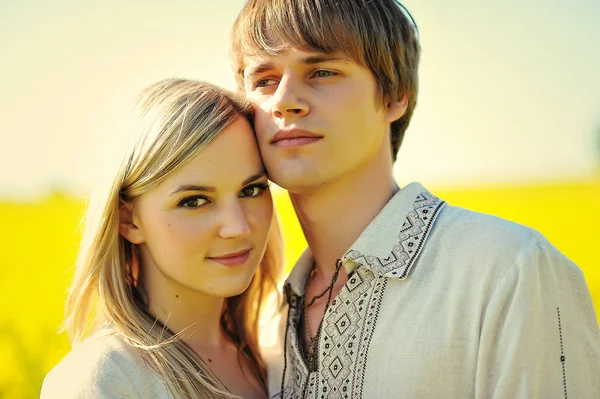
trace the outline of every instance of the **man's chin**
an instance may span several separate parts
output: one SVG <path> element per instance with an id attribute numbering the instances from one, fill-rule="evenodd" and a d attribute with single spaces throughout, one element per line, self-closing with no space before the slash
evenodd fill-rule
<path id="1" fill-rule="evenodd" d="M 309 188 L 322 185 L 325 182 L 322 175 L 323 168 L 318 165 L 310 159 L 289 158 L 284 160 L 279 159 L 275 162 L 271 162 L 264 160 L 265 166 L 268 173 L 269 179 L 277 185 L 289 191 Z"/>
<path id="2" fill-rule="evenodd" d="M 322 186 L 325 182 L 320 179 L 313 173 L 302 174 L 284 173 L 278 173 L 273 176 L 269 175 L 269 179 L 277 185 L 285 189 L 292 194 L 298 194 L 310 191 Z"/>

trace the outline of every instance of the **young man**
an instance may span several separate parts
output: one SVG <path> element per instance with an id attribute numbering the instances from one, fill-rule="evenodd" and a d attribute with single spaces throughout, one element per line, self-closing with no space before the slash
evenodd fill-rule
<path id="1" fill-rule="evenodd" d="M 255 105 L 255 129 L 263 160 L 272 180 L 288 190 L 309 245 L 284 285 L 288 309 L 282 331 L 284 348 L 280 361 L 270 364 L 270 393 L 273 398 L 600 398 L 600 336 L 595 313 L 582 272 L 536 231 L 498 218 L 450 206 L 416 182 L 400 189 L 392 176 L 392 165 L 416 104 L 419 46 L 415 24 L 406 10 L 394 0 L 248 0 L 233 28 L 233 59 L 240 87 Z M 427 148 L 421 148 L 423 163 L 428 161 Z"/>

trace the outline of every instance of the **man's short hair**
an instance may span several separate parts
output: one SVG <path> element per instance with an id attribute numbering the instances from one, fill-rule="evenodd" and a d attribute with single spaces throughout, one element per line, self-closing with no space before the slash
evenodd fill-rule
<path id="1" fill-rule="evenodd" d="M 393 102 L 407 96 L 408 104 L 406 112 L 401 118 L 391 124 L 391 136 L 392 158 L 395 159 L 416 105 L 418 86 L 418 68 L 420 53 L 417 27 L 412 17 L 403 5 L 393 0 L 247 0 L 232 29 L 232 60 L 239 89 L 244 89 L 244 56 L 276 55 L 290 46 L 301 50 L 328 53 L 340 52 L 359 64 L 369 68 L 374 75 L 378 84 L 378 100 L 382 105 L 385 100 Z"/>

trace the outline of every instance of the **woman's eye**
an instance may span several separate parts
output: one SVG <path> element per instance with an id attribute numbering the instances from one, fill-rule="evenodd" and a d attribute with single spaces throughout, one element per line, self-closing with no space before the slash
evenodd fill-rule
<path id="1" fill-rule="evenodd" d="M 181 200 L 178 205 L 179 207 L 190 208 L 197 208 L 203 205 L 208 202 L 206 198 L 197 196 L 192 196 L 194 197 L 188 197 Z"/>
<path id="2" fill-rule="evenodd" d="M 269 184 L 256 184 L 258 185 L 249 186 L 243 189 L 241 193 L 243 197 L 254 197 L 258 196 L 269 188 Z"/>

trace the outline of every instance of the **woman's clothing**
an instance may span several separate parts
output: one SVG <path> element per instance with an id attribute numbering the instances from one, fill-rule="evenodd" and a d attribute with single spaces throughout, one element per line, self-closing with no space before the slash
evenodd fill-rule
<path id="1" fill-rule="evenodd" d="M 127 344 L 115 333 L 105 332 L 75 345 L 70 353 L 59 363 L 54 367 L 44 380 L 41 393 L 41 399 L 61 399 L 76 398 L 80 399 L 117 398 L 148 398 L 173 398 L 160 376 L 142 359 L 142 355 L 133 347 Z"/>

